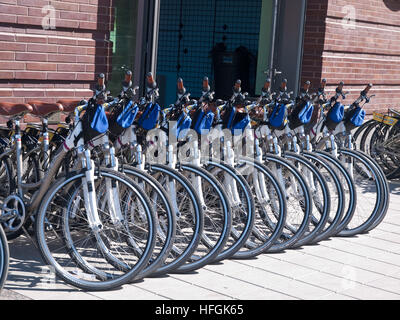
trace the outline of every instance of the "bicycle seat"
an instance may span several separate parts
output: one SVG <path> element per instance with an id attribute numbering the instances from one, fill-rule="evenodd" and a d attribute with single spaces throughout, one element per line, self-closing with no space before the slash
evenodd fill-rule
<path id="1" fill-rule="evenodd" d="M 81 100 L 60 100 L 56 102 L 60 104 L 61 104 L 63 108 L 63 112 L 69 113 L 73 113 L 77 107 L 82 105 L 83 104 Z"/>
<path id="2" fill-rule="evenodd" d="M 32 106 L 33 110 L 31 113 L 32 114 L 39 117 L 43 117 L 48 116 L 54 113 L 61 112 L 63 111 L 63 107 L 61 104 L 57 103 L 49 103 L 38 101 L 32 101 L 28 103 Z"/>
<path id="3" fill-rule="evenodd" d="M 0 102 L 0 115 L 2 116 L 11 117 L 23 115 L 27 113 L 29 113 L 33 111 L 33 107 L 32 106 L 28 104 L 18 103 L 14 103 Z"/>

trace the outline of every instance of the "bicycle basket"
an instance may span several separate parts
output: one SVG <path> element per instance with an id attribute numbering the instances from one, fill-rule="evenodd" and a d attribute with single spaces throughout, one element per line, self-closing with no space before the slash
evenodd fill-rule
<path id="1" fill-rule="evenodd" d="M 288 122 L 288 109 L 286 105 L 282 104 L 276 104 L 274 108 L 269 116 L 269 124 L 271 128 L 279 130 L 284 130 Z"/>
<path id="2" fill-rule="evenodd" d="M 188 131 L 191 127 L 192 123 L 192 119 L 187 115 L 184 113 L 182 113 L 178 120 L 172 129 L 172 133 L 174 134 L 177 139 L 183 139 L 187 136 L 188 132 Z"/>
<path id="3" fill-rule="evenodd" d="M 249 115 L 246 113 L 238 112 L 236 108 L 234 107 L 229 107 L 226 111 L 223 118 L 223 128 L 231 130 L 232 134 L 235 135 L 239 133 L 242 134 L 246 128 L 247 128 L 251 121 Z"/>
<path id="4" fill-rule="evenodd" d="M 195 113 L 193 117 L 192 129 L 196 131 L 199 135 L 203 134 L 207 134 L 210 130 L 214 121 L 215 116 L 213 112 L 211 111 L 206 112 L 201 108 L 195 112 Z"/>
<path id="5" fill-rule="evenodd" d="M 148 131 L 152 130 L 156 128 L 160 117 L 161 108 L 156 102 L 155 104 L 151 103 L 146 107 L 146 109 L 143 114 L 140 118 L 138 122 L 139 126 L 145 130 L 149 130 Z"/>
<path id="6" fill-rule="evenodd" d="M 83 136 L 85 143 L 87 143 L 97 137 L 107 132 L 109 128 L 109 124 L 104 107 L 100 105 L 89 104 L 88 108 L 83 116 L 81 120 L 82 122 Z"/>
<path id="7" fill-rule="evenodd" d="M 307 124 L 311 121 L 313 115 L 314 109 L 314 105 L 310 102 L 303 102 L 295 106 L 289 118 L 289 125 L 291 130 L 293 130 L 297 128 Z"/>
<path id="8" fill-rule="evenodd" d="M 351 131 L 363 125 L 366 115 L 366 111 L 359 107 L 349 110 L 346 114 L 345 118 L 346 118 L 345 122 L 345 126 L 347 131 Z"/>
<path id="9" fill-rule="evenodd" d="M 137 116 L 139 107 L 131 101 L 124 107 L 121 105 L 116 108 L 109 118 L 109 123 L 110 127 L 109 129 L 111 136 L 116 137 L 120 136 L 125 130 L 132 126 Z"/>
<path id="10" fill-rule="evenodd" d="M 327 115 L 327 120 L 326 118 L 325 124 L 330 131 L 334 131 L 340 122 L 342 122 L 344 118 L 344 113 L 345 109 L 343 104 L 337 102 L 329 111 Z"/>

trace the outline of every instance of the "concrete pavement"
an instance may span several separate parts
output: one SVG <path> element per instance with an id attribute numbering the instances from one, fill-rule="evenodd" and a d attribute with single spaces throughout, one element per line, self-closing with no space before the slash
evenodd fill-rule
<path id="1" fill-rule="evenodd" d="M 312 246 L 279 254 L 262 255 L 253 260 L 241 261 L 230 260 L 214 265 L 210 265 L 192 274 L 180 275 L 171 275 L 163 278 L 147 279 L 139 283 L 126 285 L 119 290 L 109 292 L 93 293 L 83 292 L 58 281 L 51 289 L 46 288 L 41 281 L 46 272 L 37 250 L 29 241 L 23 238 L 10 244 L 11 257 L 9 277 L 4 290 L 0 296 L 0 300 L 22 300 L 26 299 L 41 300 L 121 300 L 125 299 L 132 300 L 229 300 L 236 299 L 259 300 L 296 299 L 319 300 L 387 299 L 394 300 L 400 299 L 400 184 L 391 183 L 392 192 L 389 212 L 384 222 L 375 230 L 369 234 L 347 239 L 337 238 Z"/>

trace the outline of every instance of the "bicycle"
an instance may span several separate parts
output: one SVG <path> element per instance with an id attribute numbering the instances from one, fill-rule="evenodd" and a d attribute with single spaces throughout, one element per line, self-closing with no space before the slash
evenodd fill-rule
<path id="1" fill-rule="evenodd" d="M 22 229 L 27 217 L 32 215 L 37 211 L 35 218 L 35 232 L 37 244 L 44 261 L 55 268 L 57 275 L 65 281 L 79 288 L 89 290 L 108 290 L 118 287 L 131 280 L 146 266 L 154 247 L 155 239 L 154 227 L 155 217 L 146 196 L 133 181 L 109 169 L 95 167 L 89 152 L 85 147 L 89 140 L 87 134 L 90 130 L 85 126 L 90 120 L 91 112 L 96 111 L 101 112 L 101 103 L 105 98 L 104 77 L 100 77 L 95 95 L 86 105 L 75 109 L 75 127 L 63 145 L 54 155 L 43 180 L 32 188 L 22 182 L 22 148 L 20 122 L 23 115 L 34 110 L 29 104 L 0 104 L 0 114 L 11 118 L 14 125 L 14 145 L 1 158 L 16 153 L 17 189 L 19 193 L 10 195 L 3 206 L 3 226 L 9 226 L 13 218 L 19 217 L 19 225 Z M 125 209 L 124 213 L 135 217 L 134 208 L 128 206 L 127 200 L 134 200 L 141 205 L 142 228 L 139 233 L 129 220 L 124 220 L 121 213 L 109 208 L 122 200 L 126 201 L 119 207 Z M 74 153 L 81 168 L 55 179 L 68 153 Z M 132 242 L 130 248 L 125 248 L 126 254 L 124 264 L 117 271 L 110 262 L 120 261 L 116 256 L 122 259 L 122 253 L 110 246 L 117 243 L 122 243 L 118 237 Z M 119 186 L 121 193 L 119 199 L 99 196 L 105 193 L 104 186 L 110 182 Z M 37 113 L 43 117 L 61 110 L 59 104 L 37 105 Z M 24 201 L 24 188 L 34 190 L 31 201 Z M 138 242 L 140 240 L 141 252 L 132 250 L 132 243 Z M 106 206 L 106 210 L 100 210 L 102 198 L 109 202 Z M 93 265 L 88 259 L 94 259 L 97 266 Z M 86 111 L 84 117 L 80 118 L 82 111 Z M 124 227 L 130 232 L 124 235 Z M 132 239 L 132 235 L 137 235 L 137 240 Z M 86 242 L 80 242 L 86 238 Z M 56 243 L 59 247 L 55 248 Z"/>

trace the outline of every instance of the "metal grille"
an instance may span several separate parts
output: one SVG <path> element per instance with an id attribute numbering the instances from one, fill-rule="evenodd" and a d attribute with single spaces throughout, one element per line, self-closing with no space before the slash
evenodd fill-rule
<path id="1" fill-rule="evenodd" d="M 262 0 L 216 0 L 200 1 L 178 0 L 161 0 L 160 27 L 158 53 L 158 74 L 167 77 L 167 82 L 175 81 L 179 77 L 183 78 L 187 89 L 191 92 L 194 97 L 198 97 L 201 93 L 201 83 L 203 76 L 208 76 L 213 80 L 213 66 L 210 52 L 217 43 L 224 42 L 227 47 L 227 51 L 233 51 L 240 46 L 246 47 L 255 58 L 250 71 L 254 76 L 250 78 L 250 86 L 254 86 L 255 80 L 256 58 L 258 54 L 260 19 Z M 175 92 L 168 92 L 166 102 L 173 103 Z"/>

